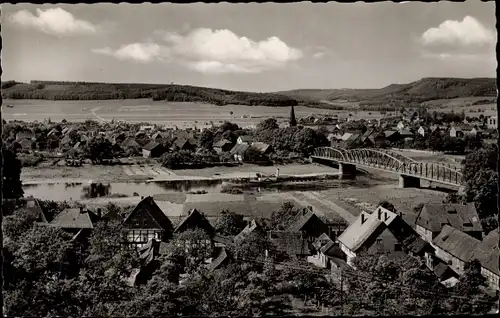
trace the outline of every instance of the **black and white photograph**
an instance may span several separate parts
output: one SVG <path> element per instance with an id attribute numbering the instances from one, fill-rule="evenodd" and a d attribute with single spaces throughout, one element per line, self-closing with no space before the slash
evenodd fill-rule
<path id="1" fill-rule="evenodd" d="M 498 141 L 496 1 L 471 1 L 403 2 L 181 3 L 1 4 L 2 264 L 3 317 L 196 317 L 496 315 L 499 311 L 500 285 Z"/>

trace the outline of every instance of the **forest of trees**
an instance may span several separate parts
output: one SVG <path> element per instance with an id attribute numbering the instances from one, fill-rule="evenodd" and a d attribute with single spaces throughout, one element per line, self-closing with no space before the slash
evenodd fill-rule
<path id="1" fill-rule="evenodd" d="M 317 101 L 297 99 L 278 94 L 243 92 L 183 85 L 137 84 L 118 84 L 96 83 L 39 81 L 33 81 L 29 84 L 19 83 L 11 81 L 2 83 L 2 98 L 7 99 L 35 99 L 58 100 L 98 100 L 121 99 L 135 99 L 146 98 L 158 101 L 162 100 L 174 102 L 203 102 L 222 106 L 232 104 L 253 106 L 257 105 L 268 106 L 286 106 L 299 105 L 329 108 L 329 105 Z"/>

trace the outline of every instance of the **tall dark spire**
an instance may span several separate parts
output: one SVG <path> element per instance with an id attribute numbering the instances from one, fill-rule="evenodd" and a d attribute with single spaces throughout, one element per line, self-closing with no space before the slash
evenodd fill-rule
<path id="1" fill-rule="evenodd" d="M 291 106 L 290 115 L 289 124 L 292 128 L 293 127 L 297 125 L 297 122 L 295 117 L 294 106 Z"/>

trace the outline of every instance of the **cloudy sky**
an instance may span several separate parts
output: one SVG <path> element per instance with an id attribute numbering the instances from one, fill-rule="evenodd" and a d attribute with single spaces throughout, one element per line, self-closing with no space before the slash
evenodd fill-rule
<path id="1" fill-rule="evenodd" d="M 131 5 L 127 4 L 61 5 L 2 5 L 2 26 L 3 48 L 2 54 L 3 80 L 28 81 L 34 79 L 57 80 L 149 83 L 174 83 L 252 91 L 274 91 L 301 88 L 378 88 L 394 83 L 406 83 L 425 77 L 495 77 L 496 61 L 495 49 L 496 39 L 494 2 L 469 1 L 465 3 L 440 2 L 436 3 L 392 3 L 318 4 L 306 3 L 284 4 L 151 4 Z"/>

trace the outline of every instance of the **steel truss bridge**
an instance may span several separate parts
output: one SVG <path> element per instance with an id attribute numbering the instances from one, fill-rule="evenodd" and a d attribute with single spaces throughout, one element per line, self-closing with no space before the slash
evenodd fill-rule
<path id="1" fill-rule="evenodd" d="M 342 148 L 324 147 L 319 147 L 314 150 L 311 156 L 311 160 L 318 159 L 331 161 L 340 164 L 359 165 L 382 170 L 398 174 L 404 177 L 411 177 L 459 187 L 461 186 L 463 175 L 457 167 L 443 164 L 427 162 L 420 162 L 413 159 L 392 151 L 381 149 L 364 148 L 347 150 Z"/>

